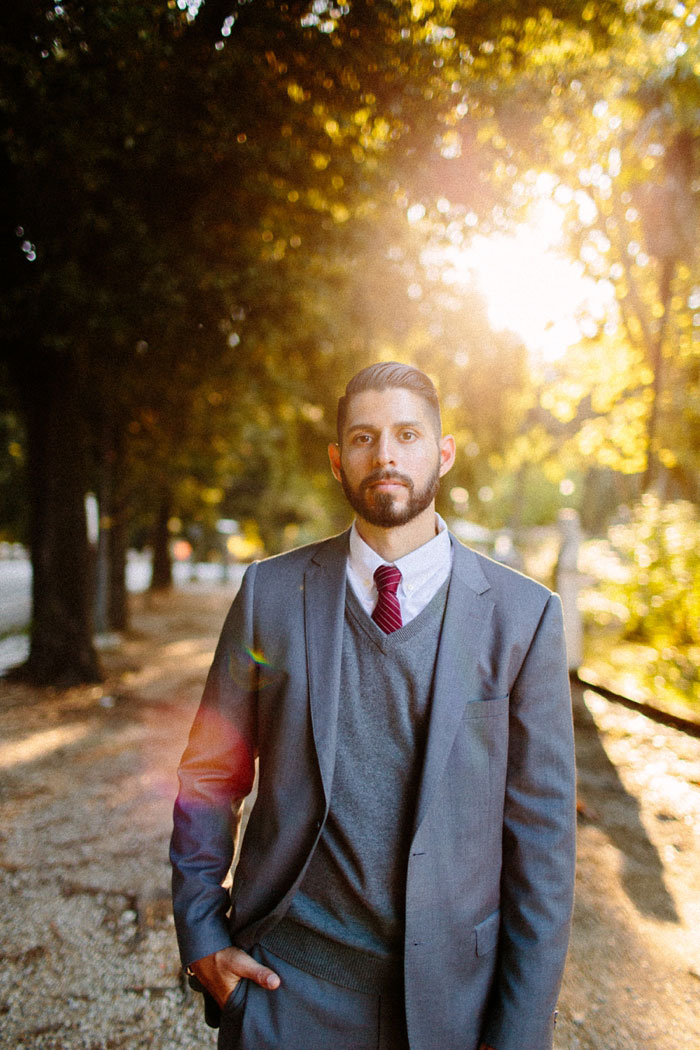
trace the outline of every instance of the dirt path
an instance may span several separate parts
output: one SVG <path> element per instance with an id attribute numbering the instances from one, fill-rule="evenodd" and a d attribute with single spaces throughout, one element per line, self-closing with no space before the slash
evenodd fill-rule
<path id="1" fill-rule="evenodd" d="M 136 609 L 133 632 L 118 650 L 104 654 L 109 676 L 103 687 L 63 691 L 33 690 L 0 681 L 0 887 L 3 917 L 0 950 L 0 1046 L 20 1050 L 38 1047 L 47 1050 L 195 1050 L 215 1046 L 215 1037 L 202 1023 L 199 1002 L 181 982 L 169 903 L 168 838 L 177 764 L 231 591 L 180 593 Z M 558 1050 L 696 1050 L 700 1041 L 700 743 L 588 693 L 576 698 L 581 803 L 579 883 L 575 928 L 561 1003 L 557 1042 Z"/>

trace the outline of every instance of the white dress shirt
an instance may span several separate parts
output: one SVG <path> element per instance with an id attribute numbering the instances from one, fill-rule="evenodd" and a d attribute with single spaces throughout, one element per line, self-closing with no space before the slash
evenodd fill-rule
<path id="1" fill-rule="evenodd" d="M 427 605 L 450 574 L 452 561 L 451 540 L 444 520 L 436 513 L 437 535 L 424 544 L 392 563 L 401 571 L 402 577 L 397 593 L 404 625 L 417 616 Z M 375 607 L 378 595 L 373 576 L 377 567 L 386 563 L 361 537 L 354 522 L 350 533 L 349 552 L 347 563 L 347 580 L 369 616 Z"/>

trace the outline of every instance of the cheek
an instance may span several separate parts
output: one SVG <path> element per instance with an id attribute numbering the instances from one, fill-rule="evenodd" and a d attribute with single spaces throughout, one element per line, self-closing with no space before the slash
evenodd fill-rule
<path id="1" fill-rule="evenodd" d="M 342 467 L 348 477 L 360 475 L 365 473 L 369 469 L 368 464 L 372 463 L 372 457 L 370 451 L 363 449 L 355 449 L 343 456 Z"/>
<path id="2" fill-rule="evenodd" d="M 424 449 L 419 450 L 412 450 L 408 455 L 403 458 L 406 464 L 411 466 L 418 472 L 426 475 L 430 475 L 441 466 L 441 460 L 432 453 Z"/>

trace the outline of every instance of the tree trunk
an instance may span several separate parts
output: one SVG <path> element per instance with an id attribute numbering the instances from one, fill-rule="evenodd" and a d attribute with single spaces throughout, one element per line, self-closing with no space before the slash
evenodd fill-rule
<path id="1" fill-rule="evenodd" d="M 126 506 L 115 504 L 110 535 L 110 588 L 108 608 L 108 621 L 111 629 L 117 631 L 124 631 L 128 629 L 129 617 L 128 596 L 126 582 L 126 570 L 128 539 Z"/>
<path id="2" fill-rule="evenodd" d="M 164 493 L 159 504 L 152 542 L 153 560 L 150 590 L 155 591 L 169 589 L 173 584 L 172 571 L 172 564 L 170 554 L 170 536 L 168 525 L 171 515 L 171 501 L 169 493 Z"/>
<path id="3" fill-rule="evenodd" d="M 34 369 L 27 368 L 21 378 L 21 390 L 27 433 L 27 467 L 30 507 L 30 538 L 33 573 L 33 615 L 29 658 L 16 674 L 38 683 L 62 686 L 100 680 L 99 666 L 92 639 L 92 567 L 87 532 L 85 507 L 87 459 L 76 372 L 67 359 L 46 352 Z"/>
<path id="4" fill-rule="evenodd" d="M 128 507 L 124 492 L 122 442 L 112 420 L 106 420 L 104 425 L 100 453 L 100 529 L 95 610 L 95 623 L 97 631 L 122 631 L 128 628 L 128 602 L 126 584 L 126 562 L 128 538 L 127 522 L 128 516 Z"/>
<path id="5" fill-rule="evenodd" d="M 652 398 L 649 417 L 647 424 L 647 463 L 642 482 L 642 492 L 656 490 L 658 495 L 663 499 L 662 489 L 665 485 L 664 469 L 658 457 L 657 438 L 659 427 L 660 402 L 663 389 L 663 347 L 670 310 L 672 291 L 672 282 L 676 261 L 675 257 L 662 260 L 662 271 L 659 290 L 659 296 L 663 309 L 651 353 L 651 364 L 653 372 Z"/>
<path id="6" fill-rule="evenodd" d="M 110 555 L 112 520 L 112 465 L 103 447 L 101 454 L 100 473 L 98 497 L 99 517 L 99 533 L 95 563 L 94 610 L 94 630 L 99 634 L 109 631 L 108 612 L 112 584 L 111 575 L 111 559 Z"/>

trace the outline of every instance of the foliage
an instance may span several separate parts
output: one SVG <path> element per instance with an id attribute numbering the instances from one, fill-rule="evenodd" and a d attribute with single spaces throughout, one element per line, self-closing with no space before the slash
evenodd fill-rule
<path id="1" fill-rule="evenodd" d="M 685 501 L 663 502 L 648 493 L 632 510 L 628 520 L 611 526 L 607 545 L 597 544 L 596 560 L 599 577 L 598 590 L 605 604 L 599 607 L 603 617 L 608 619 L 611 612 L 622 628 L 623 639 L 651 646 L 658 654 L 653 669 L 656 674 L 700 699 L 700 513 L 697 507 Z"/>
<path id="2" fill-rule="evenodd" d="M 533 520 L 555 505 L 557 484 L 591 455 L 607 469 L 640 471 L 649 442 L 651 408 L 674 424 L 672 453 L 687 484 L 696 455 L 698 370 L 693 333 L 694 260 L 688 238 L 674 260 L 674 295 L 667 305 L 655 275 L 609 226 L 617 199 L 640 244 L 641 216 L 628 218 L 638 187 L 666 188 L 681 131 L 694 137 L 696 43 L 678 5 L 610 0 L 542 4 L 461 0 L 354 0 L 350 3 L 256 0 L 111 0 L 98 4 L 36 0 L 0 14 L 0 165 L 9 190 L 0 203 L 2 353 L 23 414 L 31 487 L 33 545 L 44 566 L 45 640 L 60 633 L 71 614 L 88 634 L 85 609 L 62 610 L 59 581 L 90 562 L 81 520 L 84 491 L 98 491 L 106 530 L 163 522 L 166 508 L 184 523 L 209 530 L 219 516 L 256 520 L 269 551 L 341 522 L 343 506 L 327 471 L 324 446 L 333 436 L 334 403 L 346 377 L 372 359 L 400 357 L 434 375 L 459 449 L 451 484 L 474 518 Z M 569 215 L 572 245 L 596 278 L 617 284 L 624 326 L 595 333 L 576 359 L 534 385 L 523 345 L 512 335 L 493 332 L 476 285 L 450 283 L 440 252 L 464 251 L 476 231 L 506 230 L 548 192 Z M 682 333 L 682 368 L 656 397 L 658 330 L 644 338 L 662 303 L 669 318 L 660 334 Z M 691 165 L 676 197 L 683 207 L 696 198 Z M 536 500 L 522 497 L 534 474 L 546 477 Z M 73 501 L 61 533 L 54 525 L 68 497 Z M 644 291 L 635 298 L 621 294 L 633 278 Z M 671 392 L 673 413 L 661 402 Z"/>
<path id="3" fill-rule="evenodd" d="M 591 279 L 614 296 L 614 309 L 592 311 L 581 321 L 585 339 L 543 377 L 542 405 L 565 428 L 566 447 L 581 463 L 592 462 L 638 477 L 640 490 L 652 487 L 697 501 L 700 458 L 698 401 L 700 272 L 695 233 L 700 213 L 700 154 L 697 115 L 700 106 L 697 10 L 679 3 L 653 29 L 628 24 L 605 51 L 579 53 L 569 83 L 555 82 L 558 60 L 539 73 L 553 85 L 547 121 L 531 129 L 541 154 L 537 169 L 546 173 L 551 198 L 564 213 L 569 248 Z"/>
<path id="4" fill-rule="evenodd" d="M 0 541 L 27 543 L 27 516 L 24 471 L 24 437 L 20 421 L 16 413 L 4 407 L 0 400 Z"/>

